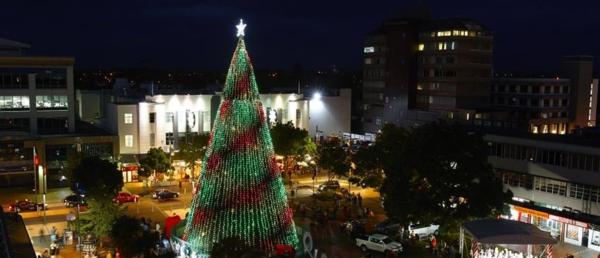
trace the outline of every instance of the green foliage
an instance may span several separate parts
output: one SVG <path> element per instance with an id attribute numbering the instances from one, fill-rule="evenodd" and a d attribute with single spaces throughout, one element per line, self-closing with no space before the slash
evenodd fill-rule
<path id="1" fill-rule="evenodd" d="M 92 199 L 100 201 L 106 200 L 110 200 L 120 191 L 123 186 L 123 182 L 122 173 L 117 168 L 115 164 L 94 156 L 95 157 L 84 157 L 80 162 L 78 166 L 73 169 L 73 183 L 71 187 L 73 189 L 82 189 L 85 191 L 87 199 Z"/>
<path id="2" fill-rule="evenodd" d="M 323 168 L 339 176 L 346 176 L 350 169 L 350 160 L 345 150 L 342 148 L 340 140 L 336 138 L 331 139 L 323 142 L 318 146 L 319 160 L 319 165 Z"/>
<path id="3" fill-rule="evenodd" d="M 120 251 L 123 257 L 135 257 L 143 253 L 153 247 L 153 244 L 158 240 L 158 236 L 147 231 L 143 230 L 139 220 L 133 217 L 125 216 L 119 216 L 114 222 L 110 231 L 110 236 L 114 244 Z"/>
<path id="4" fill-rule="evenodd" d="M 299 128 L 295 127 L 292 122 L 285 123 L 287 124 L 278 123 L 270 129 L 270 130 L 275 152 L 276 153 L 283 156 L 299 156 L 304 154 L 308 151 L 306 150 L 307 138 L 310 143 L 310 139 L 306 130 Z"/>
<path id="5" fill-rule="evenodd" d="M 237 237 L 228 237 L 214 244 L 210 253 L 210 257 L 219 258 L 264 258 L 268 257 L 267 254 L 259 250 L 249 247 L 241 238 Z"/>
<path id="6" fill-rule="evenodd" d="M 91 209 L 86 213 L 81 214 L 81 231 L 91 233 L 97 237 L 101 237 L 108 236 L 111 232 L 114 223 L 123 213 L 122 208 L 116 205 L 110 200 L 101 199 L 101 200 L 94 199 L 90 199 L 88 202 L 88 207 Z"/>
<path id="7" fill-rule="evenodd" d="M 77 192 L 77 191 L 74 178 L 75 170 L 79 165 L 83 159 L 83 153 L 79 152 L 70 152 L 67 156 L 67 165 L 65 168 L 65 174 L 64 174 L 68 181 L 70 187 L 73 192 Z"/>
<path id="8" fill-rule="evenodd" d="M 152 172 L 167 172 L 171 167 L 171 161 L 169 155 L 163 149 L 159 147 L 160 148 L 153 148 L 149 149 L 145 157 L 139 161 L 141 168 L 141 170 L 137 172 L 139 176 L 146 177 L 150 176 Z"/>
<path id="9" fill-rule="evenodd" d="M 421 126 L 409 132 L 390 125 L 384 127 L 375 144 L 385 173 L 385 180 L 381 189 L 385 199 L 384 204 L 387 215 L 393 219 L 406 224 L 410 222 L 437 223 L 443 226 L 442 230 L 456 230 L 463 221 L 473 218 L 493 216 L 500 214 L 506 201 L 510 200 L 512 193 L 503 191 L 502 182 L 498 180 L 487 160 L 487 147 L 480 135 L 470 134 L 459 125 L 440 121 Z"/>

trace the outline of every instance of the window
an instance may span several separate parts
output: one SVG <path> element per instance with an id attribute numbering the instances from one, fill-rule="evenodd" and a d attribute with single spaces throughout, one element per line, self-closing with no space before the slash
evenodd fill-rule
<path id="1" fill-rule="evenodd" d="M 166 145 L 173 145 L 174 143 L 174 134 L 171 132 L 169 132 L 165 134 L 165 140 Z"/>
<path id="2" fill-rule="evenodd" d="M 28 82 L 28 75 L 25 73 L 1 73 L 0 76 L 0 89 L 26 89 L 29 87 Z"/>
<path id="3" fill-rule="evenodd" d="M 423 43 L 419 43 L 421 44 L 418 44 L 418 51 L 423 51 L 425 49 L 425 45 Z"/>
<path id="4" fill-rule="evenodd" d="M 68 133 L 69 124 L 67 118 L 63 118 L 59 117 L 57 118 L 39 118 L 37 119 L 37 123 L 38 133 L 43 134 L 61 134 Z"/>
<path id="5" fill-rule="evenodd" d="M 166 122 L 169 123 L 173 122 L 174 118 L 174 114 L 171 112 L 166 112 Z"/>
<path id="6" fill-rule="evenodd" d="M 29 132 L 30 130 L 30 119 L 28 118 L 0 118 L 0 131 L 12 131 Z M 3 156 L 5 156 L 4 153 Z"/>
<path id="7" fill-rule="evenodd" d="M 124 123 L 127 124 L 133 124 L 133 117 L 132 113 L 125 113 L 124 116 Z"/>
<path id="8" fill-rule="evenodd" d="M 370 47 L 364 47 L 364 53 L 373 53 L 375 52 L 375 48 L 372 46 L 368 46 Z"/>
<path id="9" fill-rule="evenodd" d="M 125 135 L 125 146 L 128 147 L 133 147 L 133 135 Z"/>
<path id="10" fill-rule="evenodd" d="M 566 192 L 567 184 L 566 182 L 556 180 L 545 178 L 536 178 L 535 183 L 535 190 L 546 192 L 563 196 L 566 196 Z"/>
<path id="11" fill-rule="evenodd" d="M 48 89 L 65 88 L 67 87 L 66 70 L 49 70 L 36 74 L 36 88 L 43 89 Z"/>
<path id="12" fill-rule="evenodd" d="M 453 50 L 455 49 L 455 44 L 456 46 L 455 41 L 452 41 L 450 45 L 450 49 Z"/>
<path id="13" fill-rule="evenodd" d="M 68 100 L 67 96 L 49 95 L 51 96 L 45 95 L 47 96 L 36 96 L 36 109 L 39 110 L 68 110 Z"/>
<path id="14" fill-rule="evenodd" d="M 372 64 L 373 62 L 372 63 L 372 58 L 365 58 L 364 63 L 365 64 Z"/>
<path id="15" fill-rule="evenodd" d="M 156 112 L 155 114 L 155 112 L 151 112 L 149 115 L 149 123 L 155 123 Z"/>
<path id="16" fill-rule="evenodd" d="M 154 147 L 156 145 L 155 142 L 155 133 L 150 133 L 150 147 Z"/>
<path id="17" fill-rule="evenodd" d="M 439 43 L 438 44 L 438 50 L 446 50 L 447 48 L 447 43 L 445 42 L 441 42 Z"/>
<path id="18" fill-rule="evenodd" d="M 30 106 L 29 97 L 27 96 L 0 96 L 0 111 L 20 111 L 29 110 Z"/>

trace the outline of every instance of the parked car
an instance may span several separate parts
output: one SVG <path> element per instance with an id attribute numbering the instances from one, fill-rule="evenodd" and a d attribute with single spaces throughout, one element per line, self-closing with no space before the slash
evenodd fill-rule
<path id="1" fill-rule="evenodd" d="M 179 193 L 170 191 L 171 190 L 164 189 L 159 190 L 161 191 L 155 191 L 153 194 L 153 198 L 159 200 L 165 200 L 177 198 L 179 197 Z"/>
<path id="2" fill-rule="evenodd" d="M 120 192 L 113 198 L 113 202 L 120 204 L 130 202 L 136 202 L 139 200 L 140 196 L 126 192 Z"/>
<path id="3" fill-rule="evenodd" d="M 85 200 L 84 196 L 76 194 L 72 194 L 64 198 L 63 201 L 65 207 L 76 207 L 79 203 L 80 207 L 82 206 L 87 206 L 87 202 Z"/>
<path id="4" fill-rule="evenodd" d="M 429 236 L 433 234 L 438 234 L 439 226 L 439 225 L 430 224 L 432 225 L 411 224 L 408 229 L 411 236 L 416 235 L 419 239 L 423 237 Z"/>
<path id="5" fill-rule="evenodd" d="M 340 230 L 345 234 L 351 237 L 351 238 L 355 238 L 357 237 L 365 234 L 365 222 L 360 220 L 352 219 L 345 222 L 340 223 Z"/>
<path id="6" fill-rule="evenodd" d="M 20 211 L 18 212 L 27 211 L 32 211 L 48 209 L 48 205 L 47 204 L 37 203 L 37 204 L 30 201 L 26 199 L 27 200 L 19 200 L 14 203 L 10 205 L 9 206 L 9 211 L 13 212 Z"/>
<path id="7" fill-rule="evenodd" d="M 356 237 L 356 245 L 364 252 L 371 250 L 379 252 L 388 254 L 393 253 L 398 253 L 403 251 L 403 247 L 402 247 L 401 243 L 391 240 L 387 235 L 381 234 L 372 234 L 374 235 L 369 235 L 362 237 Z"/>
<path id="8" fill-rule="evenodd" d="M 329 180 L 320 185 L 319 184 L 318 191 L 320 192 L 328 190 L 333 190 L 335 191 L 340 189 L 340 185 L 338 181 L 336 180 Z"/>
<path id="9" fill-rule="evenodd" d="M 382 222 L 376 225 L 375 224 L 374 230 L 375 232 L 389 235 L 397 235 L 399 232 L 402 225 L 393 221 L 389 220 L 386 220 Z"/>

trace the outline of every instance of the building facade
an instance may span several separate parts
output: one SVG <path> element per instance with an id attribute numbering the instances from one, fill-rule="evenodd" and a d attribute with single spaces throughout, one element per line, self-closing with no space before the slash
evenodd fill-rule
<path id="1" fill-rule="evenodd" d="M 452 116 L 465 116 L 489 107 L 489 93 L 492 73 L 491 68 L 493 49 L 493 34 L 479 23 L 473 20 L 456 18 L 448 19 L 430 19 L 426 17 L 393 19 L 386 21 L 377 29 L 366 37 L 364 44 L 363 87 L 361 107 L 362 115 L 362 130 L 366 132 L 376 132 L 386 123 L 392 123 L 402 126 L 409 126 L 421 117 L 425 119 Z"/>
<path id="2" fill-rule="evenodd" d="M 598 140 L 580 139 L 574 136 L 520 136 L 501 134 L 486 134 L 483 139 L 488 142 L 490 149 L 488 160 L 504 183 L 505 188 L 511 190 L 514 196 L 511 205 L 511 214 L 508 218 L 534 224 L 550 233 L 561 241 L 567 243 L 600 250 L 600 233 L 597 229 L 600 222 L 600 146 Z"/>
<path id="3" fill-rule="evenodd" d="M 0 136 L 0 185 L 5 186 L 21 185 L 34 186 L 34 171 L 39 171 L 39 167 L 34 169 L 33 154 L 34 146 L 40 159 L 40 166 L 47 176 L 48 186 L 65 185 L 64 171 L 68 154 L 74 151 L 81 151 L 110 159 L 115 153 L 112 136 L 84 124 L 78 131 L 75 110 L 75 103 L 73 75 L 74 57 L 47 57 L 25 56 L 28 45 L 8 40 L 0 39 Z"/>

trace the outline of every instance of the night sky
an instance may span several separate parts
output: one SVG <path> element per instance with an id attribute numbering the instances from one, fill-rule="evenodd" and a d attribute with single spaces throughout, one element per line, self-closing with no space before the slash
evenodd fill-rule
<path id="1" fill-rule="evenodd" d="M 258 1 L 213 1 L 139 0 L 65 1 L 61 0 L 43 1 L 20 0 L 16 1 L 3 1 L 0 13 L 0 37 L 32 44 L 31 55 L 76 56 L 77 67 L 136 67 L 144 65 L 165 68 L 227 68 L 235 43 L 235 25 L 242 16 L 247 24 L 246 41 L 256 68 L 290 68 L 296 63 L 308 68 L 336 67 L 357 69 L 361 67 L 362 43 L 365 34 L 379 25 L 383 20 L 404 9 L 406 4 L 414 1 L 332 1 L 322 0 L 284 1 L 280 0 Z M 600 1 L 558 0 L 481 0 L 439 1 L 428 0 L 433 18 L 466 17 L 477 19 L 495 32 L 495 71 L 538 72 L 552 72 L 558 69 L 561 54 L 589 54 L 600 58 Z"/>

